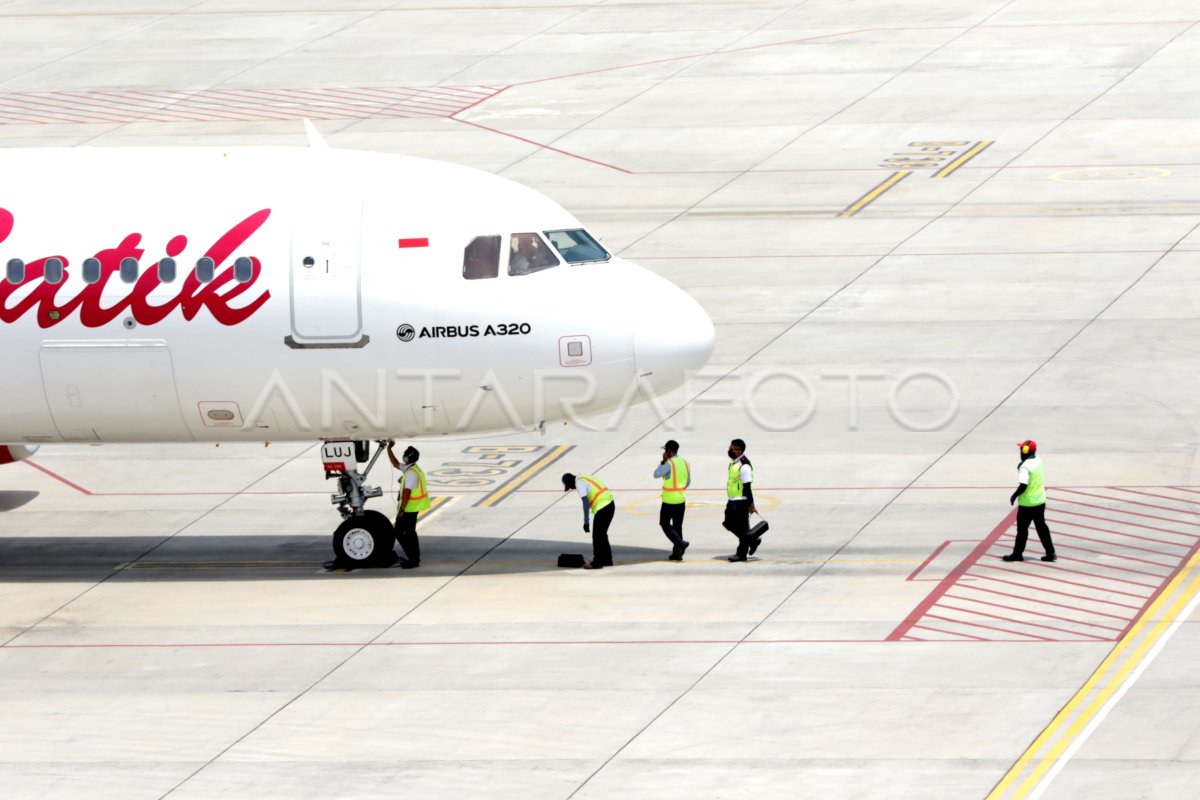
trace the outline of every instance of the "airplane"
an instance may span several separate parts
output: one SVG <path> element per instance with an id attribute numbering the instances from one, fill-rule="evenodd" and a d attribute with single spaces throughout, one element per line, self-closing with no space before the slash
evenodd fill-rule
<path id="1" fill-rule="evenodd" d="M 575 217 L 545 195 L 498 176 L 457 165 L 407 156 L 329 148 L 309 124 L 310 147 L 0 149 L 0 336 L 0 408 L 0 465 L 27 459 L 46 443 L 97 443 L 290 441 L 321 442 L 325 477 L 339 480 L 332 502 L 343 517 L 332 538 L 338 562 L 371 567 L 392 550 L 393 528 L 387 516 L 364 507 L 383 492 L 365 481 L 387 440 L 538 428 L 549 422 L 598 415 L 678 387 L 712 355 L 715 329 L 707 313 L 689 294 L 648 270 L 612 254 Z"/>

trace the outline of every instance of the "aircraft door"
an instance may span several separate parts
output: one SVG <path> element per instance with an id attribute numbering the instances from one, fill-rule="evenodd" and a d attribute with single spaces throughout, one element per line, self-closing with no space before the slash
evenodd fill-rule
<path id="1" fill-rule="evenodd" d="M 155 341 L 85 343 L 47 342 L 41 347 L 40 356 L 44 392 L 54 423 L 65 441 L 108 441 L 117 439 L 151 441 L 190 441 L 194 438 L 185 424 L 176 388 L 171 355 L 165 342 Z"/>
<path id="2" fill-rule="evenodd" d="M 361 256 L 362 202 L 335 202 L 315 196 L 302 202 L 295 215 L 291 243 L 290 286 L 292 333 L 284 340 L 293 348 L 332 348 L 363 347 L 369 339 L 363 334 L 360 266 Z"/>

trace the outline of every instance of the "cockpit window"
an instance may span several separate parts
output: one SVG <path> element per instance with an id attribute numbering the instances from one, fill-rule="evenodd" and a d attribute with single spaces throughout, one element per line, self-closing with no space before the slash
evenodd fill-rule
<path id="1" fill-rule="evenodd" d="M 510 238 L 509 274 L 514 276 L 523 275 L 558 266 L 560 262 L 537 233 L 513 233 Z"/>
<path id="2" fill-rule="evenodd" d="M 565 261 L 572 264 L 610 260 L 611 256 L 592 236 L 582 229 L 546 231 L 546 236 Z"/>
<path id="3" fill-rule="evenodd" d="M 501 244 L 501 235 L 490 235 L 477 237 L 470 242 L 464 250 L 463 277 L 467 279 L 479 279 L 496 278 L 499 273 L 499 264 Z"/>

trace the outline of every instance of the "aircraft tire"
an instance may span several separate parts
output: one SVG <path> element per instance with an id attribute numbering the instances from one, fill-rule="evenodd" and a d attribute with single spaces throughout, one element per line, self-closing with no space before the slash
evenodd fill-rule
<path id="1" fill-rule="evenodd" d="M 393 549 L 395 540 L 393 523 L 382 513 L 375 511 L 366 511 L 360 516 L 355 516 L 343 521 L 333 535 L 333 546 L 336 563 L 352 567 L 386 566 L 396 561 Z"/>

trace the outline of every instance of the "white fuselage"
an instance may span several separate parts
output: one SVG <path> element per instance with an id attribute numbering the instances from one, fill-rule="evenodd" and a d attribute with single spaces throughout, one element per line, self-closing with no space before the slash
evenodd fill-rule
<path id="1" fill-rule="evenodd" d="M 18 258 L 25 274 L 15 284 L 0 273 L 1 442 L 15 444 L 58 442 L 299 440 L 412 436 L 530 427 L 552 420 L 607 412 L 649 389 L 668 392 L 707 360 L 713 345 L 713 324 L 693 299 L 655 274 L 620 259 L 561 265 L 524 275 L 508 275 L 511 235 L 583 228 L 575 218 L 545 196 L 506 180 L 462 167 L 407 157 L 312 148 L 156 149 L 0 150 L 0 268 Z M 464 277 L 464 248 L 481 236 L 500 236 L 499 276 L 470 280 Z M 55 258 L 66 264 L 61 284 L 45 280 L 46 260 Z M 166 256 L 178 262 L 175 280 L 160 283 L 157 265 Z M 214 279 L 206 283 L 195 275 L 198 259 L 215 261 Z M 121 278 L 121 262 L 138 260 L 132 284 Z M 87 258 L 99 260 L 100 279 L 85 280 Z M 236 260 L 250 258 L 248 273 L 235 278 Z"/>

